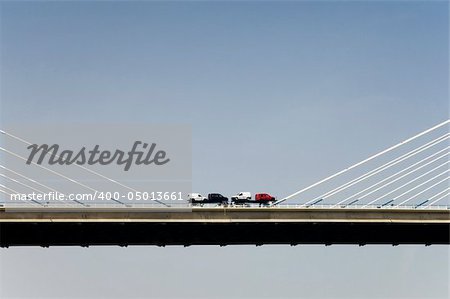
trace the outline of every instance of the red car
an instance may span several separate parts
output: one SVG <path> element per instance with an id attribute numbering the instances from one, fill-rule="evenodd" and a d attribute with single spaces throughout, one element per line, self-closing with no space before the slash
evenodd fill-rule
<path id="1" fill-rule="evenodd" d="M 275 201 L 275 197 L 274 197 L 269 194 L 265 193 L 259 193 L 255 194 L 255 201 L 258 202 L 266 202 Z"/>

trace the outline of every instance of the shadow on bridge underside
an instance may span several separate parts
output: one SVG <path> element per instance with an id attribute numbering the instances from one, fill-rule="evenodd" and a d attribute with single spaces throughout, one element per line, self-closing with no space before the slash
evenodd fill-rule
<path id="1" fill-rule="evenodd" d="M 245 223 L 241 222 L 219 223 L 185 223 L 119 222 L 98 223 L 86 222 L 59 222 L 55 223 L 41 222 L 28 222 L 24 223 L 0 223 L 0 247 L 19 246 L 75 246 L 110 245 L 126 246 L 131 245 L 154 245 L 158 246 L 175 245 L 189 246 L 194 245 L 248 245 L 281 244 L 295 245 L 302 244 L 354 244 L 358 245 L 375 244 L 421 244 L 425 245 L 440 244 L 450 244 L 450 225 L 445 223 L 375 223 L 353 222 L 348 223 L 324 222 L 263 222 Z"/>

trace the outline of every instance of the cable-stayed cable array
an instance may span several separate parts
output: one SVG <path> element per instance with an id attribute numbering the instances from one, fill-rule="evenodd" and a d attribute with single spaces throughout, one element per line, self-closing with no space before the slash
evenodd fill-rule
<path id="1" fill-rule="evenodd" d="M 416 207 L 426 207 L 438 204 L 450 199 L 449 176 L 449 148 L 448 144 L 450 137 L 448 131 L 449 119 L 439 124 L 380 152 L 368 158 L 279 200 L 274 205 L 280 204 L 288 200 L 300 198 L 302 206 L 310 207 L 319 203 L 329 205 L 335 208 L 339 207 L 358 206 L 366 208 L 375 205 L 379 207 L 399 207 L 409 205 Z M 342 177 L 358 170 L 363 173 L 354 178 L 347 179 L 342 184 Z M 310 193 L 317 189 L 318 195 L 311 196 Z M 341 182 L 335 187 L 333 182 Z M 438 137 L 433 135 L 440 132 Z M 389 160 L 384 163 L 383 158 Z"/>

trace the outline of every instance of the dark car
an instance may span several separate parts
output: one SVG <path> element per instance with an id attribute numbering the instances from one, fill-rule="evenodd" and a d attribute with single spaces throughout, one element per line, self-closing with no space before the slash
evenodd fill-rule
<path id="1" fill-rule="evenodd" d="M 228 204 L 228 198 L 218 193 L 211 193 L 207 195 L 209 196 L 208 197 L 207 202 L 210 203 L 227 204 Z"/>

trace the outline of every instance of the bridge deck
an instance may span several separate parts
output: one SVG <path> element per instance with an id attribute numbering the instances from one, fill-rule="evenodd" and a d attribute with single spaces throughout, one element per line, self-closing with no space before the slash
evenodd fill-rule
<path id="1" fill-rule="evenodd" d="M 348 209 L 290 208 L 276 207 L 270 208 L 204 207 L 167 209 L 163 208 L 103 208 L 0 208 L 0 246 L 48 246 L 131 245 L 193 245 L 276 244 L 360 244 L 450 244 L 450 210 L 438 209 Z"/>
<path id="2" fill-rule="evenodd" d="M 335 222 L 397 222 L 410 223 L 414 222 L 427 223 L 450 223 L 450 210 L 446 209 L 381 209 L 317 208 L 263 207 L 210 207 L 162 208 L 154 207 L 150 208 L 128 207 L 102 207 L 84 208 L 64 207 L 60 208 L 54 207 L 39 207 L 35 208 L 0 208 L 0 222 L 124 222 L 200 222 L 204 223 L 215 222 Z"/>

